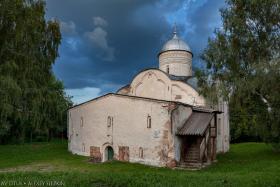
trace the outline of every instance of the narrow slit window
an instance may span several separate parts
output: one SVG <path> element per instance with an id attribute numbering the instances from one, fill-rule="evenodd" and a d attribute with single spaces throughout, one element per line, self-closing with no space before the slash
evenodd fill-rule
<path id="1" fill-rule="evenodd" d="M 139 158 L 143 158 L 143 148 L 141 146 L 139 149 Z"/>
<path id="2" fill-rule="evenodd" d="M 83 127 L 84 123 L 83 125 L 84 121 L 82 116 L 80 119 L 80 126 Z"/>
<path id="3" fill-rule="evenodd" d="M 108 116 L 107 121 L 107 127 L 111 127 L 111 124 L 112 120 L 111 116 Z"/>
<path id="4" fill-rule="evenodd" d="M 147 120 L 147 128 L 151 128 L 151 117 L 152 116 L 148 115 Z"/>
<path id="5" fill-rule="evenodd" d="M 166 70 L 169 75 L 169 65 L 167 65 L 167 69 Z"/>
<path id="6" fill-rule="evenodd" d="M 85 152 L 85 143 L 83 143 L 82 146 L 82 151 Z"/>

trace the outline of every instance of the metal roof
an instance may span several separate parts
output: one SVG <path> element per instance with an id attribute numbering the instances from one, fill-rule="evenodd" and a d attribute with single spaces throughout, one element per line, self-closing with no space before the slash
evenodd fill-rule
<path id="1" fill-rule="evenodd" d="M 194 111 L 193 112 L 189 118 L 185 123 L 182 128 L 178 130 L 177 135 L 203 135 L 209 124 L 214 115 L 213 113 L 198 112 Z"/>
<path id="2" fill-rule="evenodd" d="M 168 75 L 171 80 L 172 80 L 184 82 L 186 84 L 187 84 L 193 88 L 197 91 L 198 90 L 197 79 L 196 77 L 190 76 L 177 76 L 169 74 Z"/>
<path id="3" fill-rule="evenodd" d="M 174 33 L 173 38 L 166 42 L 161 50 L 161 53 L 166 51 L 175 50 L 181 50 L 191 52 L 191 50 L 188 44 L 186 43 L 178 37 L 176 33 Z"/>

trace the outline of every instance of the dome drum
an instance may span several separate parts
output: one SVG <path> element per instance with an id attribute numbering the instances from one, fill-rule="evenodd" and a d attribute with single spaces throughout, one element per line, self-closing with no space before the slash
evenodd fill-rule
<path id="1" fill-rule="evenodd" d="M 185 51 L 168 51 L 159 55 L 159 69 L 171 75 L 180 76 L 192 76 L 192 68 L 191 66 L 192 62 L 192 58 L 191 54 Z"/>
<path id="2" fill-rule="evenodd" d="M 177 36 L 176 29 L 173 34 L 173 38 L 166 42 L 161 50 L 158 55 L 159 61 L 159 69 L 171 75 L 178 76 L 185 76 L 187 77 L 192 76 L 192 59 L 193 55 L 190 48 L 187 43 L 186 43 Z"/>

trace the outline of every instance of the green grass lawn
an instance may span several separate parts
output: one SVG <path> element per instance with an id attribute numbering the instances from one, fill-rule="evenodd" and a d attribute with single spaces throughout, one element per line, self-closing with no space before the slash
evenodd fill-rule
<path id="1" fill-rule="evenodd" d="M 173 187 L 180 186 L 209 186 L 213 187 L 218 186 L 280 186 L 280 153 L 274 153 L 268 145 L 260 143 L 247 143 L 231 145 L 231 149 L 229 153 L 218 156 L 218 162 L 205 169 L 198 171 L 191 171 L 174 169 L 150 167 L 139 164 L 135 164 L 116 162 L 97 164 L 89 163 L 87 157 L 78 156 L 68 153 L 67 148 L 67 143 L 55 142 L 50 143 L 39 143 L 20 145 L 10 145 L 0 146 L 0 186 L 17 184 L 17 186 L 48 186 L 43 182 L 48 182 L 48 185 L 81 186 L 118 186 L 122 187 L 129 186 L 160 186 L 158 187 L 167 186 Z"/>

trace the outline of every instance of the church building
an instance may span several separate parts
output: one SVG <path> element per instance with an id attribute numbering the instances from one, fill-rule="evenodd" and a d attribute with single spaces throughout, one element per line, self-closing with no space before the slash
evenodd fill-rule
<path id="1" fill-rule="evenodd" d="M 216 153 L 223 153 L 229 151 L 229 123 L 228 106 L 226 102 L 221 102 L 216 106 L 210 106 L 208 101 L 201 95 L 197 92 L 196 80 L 193 76 L 192 69 L 192 62 L 193 54 L 190 48 L 178 35 L 175 30 L 171 39 L 165 43 L 158 55 L 159 65 L 158 69 L 154 68 L 146 69 L 138 73 L 129 84 L 121 88 L 115 93 L 109 93 L 80 104 L 69 109 L 68 114 L 68 137 L 69 141 L 68 148 L 74 154 L 89 156 L 93 162 L 104 162 L 110 160 L 115 160 L 141 163 L 149 165 L 165 167 L 201 167 L 209 164 L 216 160 Z"/>

